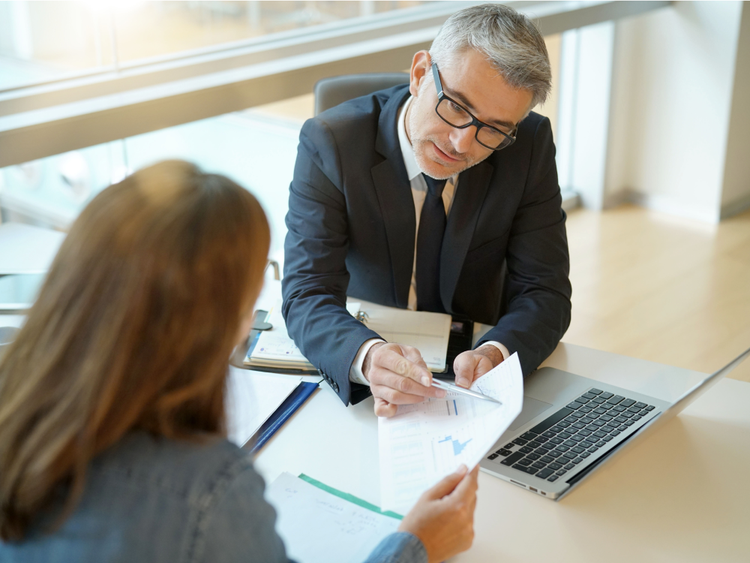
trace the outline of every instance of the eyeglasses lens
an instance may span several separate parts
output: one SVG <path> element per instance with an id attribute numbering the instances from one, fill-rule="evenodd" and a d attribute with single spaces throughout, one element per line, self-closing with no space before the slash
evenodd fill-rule
<path id="1" fill-rule="evenodd" d="M 465 110 L 447 98 L 443 98 L 438 105 L 436 109 L 439 116 L 449 124 L 455 127 L 463 127 L 469 124 L 473 121 L 473 117 Z M 480 127 L 477 134 L 477 140 L 486 147 L 497 150 L 505 147 L 513 141 L 498 131 L 488 127 Z"/>

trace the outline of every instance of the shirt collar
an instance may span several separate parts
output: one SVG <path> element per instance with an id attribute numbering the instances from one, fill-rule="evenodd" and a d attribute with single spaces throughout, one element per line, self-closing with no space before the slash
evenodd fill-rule
<path id="1" fill-rule="evenodd" d="M 410 95 L 401 108 L 397 118 L 397 122 L 398 138 L 400 147 L 408 178 L 410 182 L 423 173 L 417 163 L 412 146 L 406 133 L 405 120 L 408 108 L 413 99 Z M 458 174 L 448 179 L 448 183 L 457 186 L 458 182 Z"/>
<path id="2" fill-rule="evenodd" d="M 413 149 L 406 132 L 405 121 L 408 108 L 412 100 L 410 95 L 401 108 L 397 119 L 398 125 L 398 139 L 408 178 L 410 182 L 416 177 L 422 173 L 416 161 Z"/>

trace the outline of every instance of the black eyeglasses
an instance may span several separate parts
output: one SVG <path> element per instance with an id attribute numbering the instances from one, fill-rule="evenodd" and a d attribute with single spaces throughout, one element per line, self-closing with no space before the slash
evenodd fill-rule
<path id="1" fill-rule="evenodd" d="M 492 150 L 500 150 L 509 146 L 516 141 L 516 129 L 506 133 L 479 120 L 463 106 L 445 94 L 437 65 L 433 61 L 432 70 L 438 97 L 438 102 L 435 108 L 437 115 L 448 124 L 455 128 L 463 129 L 472 126 L 476 126 L 475 139 L 483 146 Z"/>

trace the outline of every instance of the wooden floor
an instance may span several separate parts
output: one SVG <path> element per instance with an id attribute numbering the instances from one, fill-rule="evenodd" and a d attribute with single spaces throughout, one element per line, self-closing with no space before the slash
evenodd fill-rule
<path id="1" fill-rule="evenodd" d="M 750 211 L 712 226 L 630 206 L 622 206 L 615 209 L 599 212 L 578 209 L 569 213 L 567 226 L 571 255 L 571 280 L 573 287 L 573 312 L 571 326 L 562 340 L 574 344 L 705 372 L 713 372 L 750 346 Z M 746 360 L 728 376 L 750 382 L 750 360 Z"/>

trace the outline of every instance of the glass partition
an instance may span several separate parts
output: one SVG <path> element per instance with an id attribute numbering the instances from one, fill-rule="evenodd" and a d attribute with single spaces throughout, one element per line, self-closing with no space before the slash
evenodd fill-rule
<path id="1" fill-rule="evenodd" d="M 0 2 L 0 91 L 99 72 L 113 71 L 141 62 L 218 46 L 225 46 L 323 25 L 334 26 L 356 19 L 428 3 L 420 1 L 139 1 L 89 0 L 85 1 L 18 1 Z"/>
<path id="2" fill-rule="evenodd" d="M 10 1 L 0 3 L 0 92 L 4 90 L 58 79 L 89 72 L 113 69 L 114 63 L 111 32 L 108 19 L 103 12 L 95 7 L 98 2 Z"/>
<path id="3" fill-rule="evenodd" d="M 12 218 L 66 228 L 90 199 L 109 184 L 123 178 L 125 174 L 162 159 L 177 158 L 194 162 L 206 170 L 225 174 L 252 191 L 258 198 L 269 216 L 272 232 L 271 257 L 281 262 L 283 258 L 283 241 L 286 231 L 284 220 L 288 203 L 288 189 L 296 156 L 299 131 L 304 121 L 313 115 L 313 95 L 309 94 L 242 111 L 162 129 L 113 142 L 0 169 L 0 202 L 6 219 Z M 560 59 L 560 34 L 546 38 L 553 69 L 553 91 L 546 104 L 535 110 L 551 119 L 556 135 L 557 113 L 557 87 Z M 290 4 L 328 4 L 312 3 L 291 2 Z"/>
<path id="4" fill-rule="evenodd" d="M 288 188 L 292 178 L 301 120 L 279 116 L 278 110 L 261 108 L 193 122 L 35 161 L 0 169 L 0 202 L 5 220 L 17 220 L 53 226 L 64 230 L 77 216 L 89 200 L 111 183 L 120 180 L 128 173 L 163 159 L 184 159 L 195 163 L 207 171 L 220 173 L 228 176 L 254 193 L 268 215 L 272 233 L 271 258 L 282 261 L 283 241 L 286 231 L 284 223 L 288 199 Z"/>

